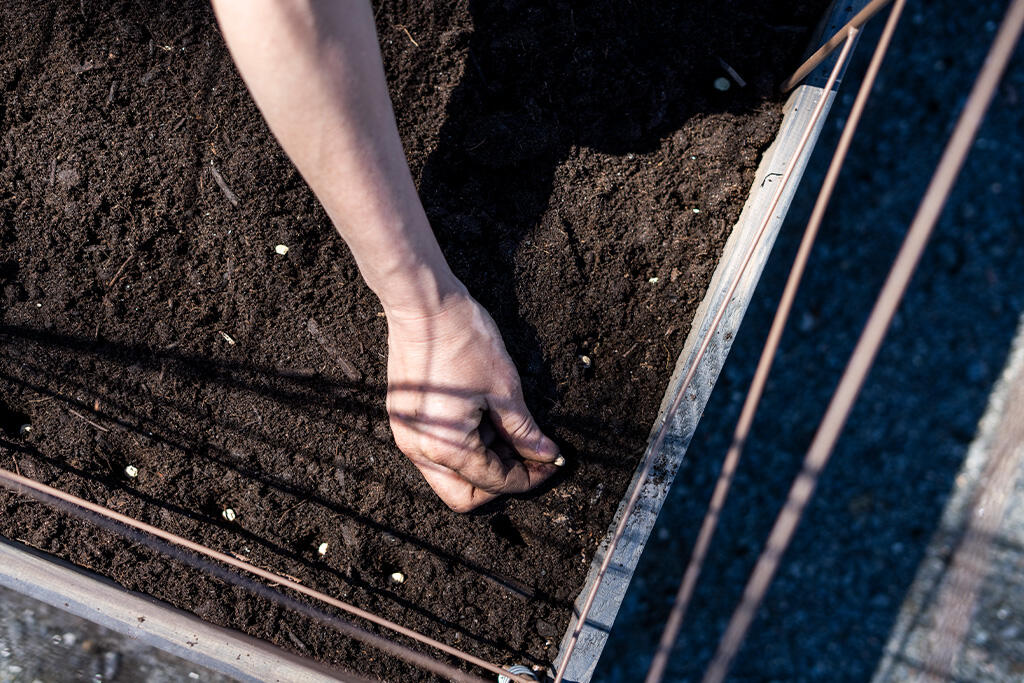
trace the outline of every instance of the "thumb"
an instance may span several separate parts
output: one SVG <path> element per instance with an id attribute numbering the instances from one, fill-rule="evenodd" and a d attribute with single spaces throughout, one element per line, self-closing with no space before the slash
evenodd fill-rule
<path id="1" fill-rule="evenodd" d="M 517 451 L 522 458 L 562 466 L 566 460 L 560 454 L 558 446 L 542 432 L 527 408 L 521 394 L 497 399 L 488 400 L 491 420 L 500 436 Z"/>

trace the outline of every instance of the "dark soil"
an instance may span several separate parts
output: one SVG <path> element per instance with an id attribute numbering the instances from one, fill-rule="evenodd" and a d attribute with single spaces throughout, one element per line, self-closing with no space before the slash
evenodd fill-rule
<path id="1" fill-rule="evenodd" d="M 0 398 L 2 466 L 263 565 L 497 662 L 545 664 L 554 654 L 594 551 L 639 459 L 672 366 L 781 113 L 772 88 L 794 65 L 824 1 L 564 4 L 541 8 L 525 3 L 385 3 L 376 14 L 401 133 L 429 215 L 453 268 L 494 316 L 521 371 L 528 404 L 571 463 L 547 489 L 460 517 L 442 505 L 392 443 L 384 412 L 385 326 L 380 309 L 320 207 L 269 133 L 234 69 L 207 6 L 200 2 L 24 2 L 0 8 L 0 122 Z M 0 532 L 99 571 L 127 586 L 306 655 L 392 680 L 419 680 L 423 675 L 214 579 L 5 491 Z M 718 92 L 719 56 L 749 83 Z M 233 524 L 220 515 L 229 506 L 239 515 Z"/>

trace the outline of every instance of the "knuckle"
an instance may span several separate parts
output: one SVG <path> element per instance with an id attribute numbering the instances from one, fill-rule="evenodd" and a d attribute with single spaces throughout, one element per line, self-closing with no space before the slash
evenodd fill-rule
<path id="1" fill-rule="evenodd" d="M 467 450 L 454 445 L 445 443 L 439 443 L 435 442 L 425 449 L 425 454 L 434 462 L 456 471 L 462 469 L 466 462 L 467 458 Z"/>
<path id="2" fill-rule="evenodd" d="M 520 438 L 528 436 L 533 432 L 534 424 L 532 419 L 529 415 L 519 412 L 515 412 L 509 420 L 507 425 L 507 429 L 510 435 L 514 437 Z"/>

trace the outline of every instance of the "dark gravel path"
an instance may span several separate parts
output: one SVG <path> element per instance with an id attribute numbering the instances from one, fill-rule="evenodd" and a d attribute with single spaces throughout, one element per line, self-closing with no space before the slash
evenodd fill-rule
<path id="1" fill-rule="evenodd" d="M 1022 215 L 1024 160 L 1024 51 L 1018 49 L 936 234 L 842 440 L 736 666 L 732 681 L 865 681 L 872 675 L 903 599 L 946 502 L 993 383 L 1001 369 L 1024 301 L 1024 219 Z M 716 540 L 670 670 L 670 681 L 697 680 L 709 659 L 850 352 L 1008 3 L 944 1 L 909 5 L 834 199 Z M 641 681 L 697 530 L 798 241 L 845 116 L 883 23 L 877 20 L 867 31 L 761 284 L 640 567 L 595 680 Z"/>

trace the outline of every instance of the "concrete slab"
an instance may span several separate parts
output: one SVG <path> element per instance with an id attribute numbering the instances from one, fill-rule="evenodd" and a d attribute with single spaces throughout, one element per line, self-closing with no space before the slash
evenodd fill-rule
<path id="1" fill-rule="evenodd" d="M 1024 680 L 1024 319 L 1023 315 L 1005 368 L 992 393 L 940 523 L 903 604 L 872 683 L 892 683 L 909 680 L 1018 682 Z"/>

